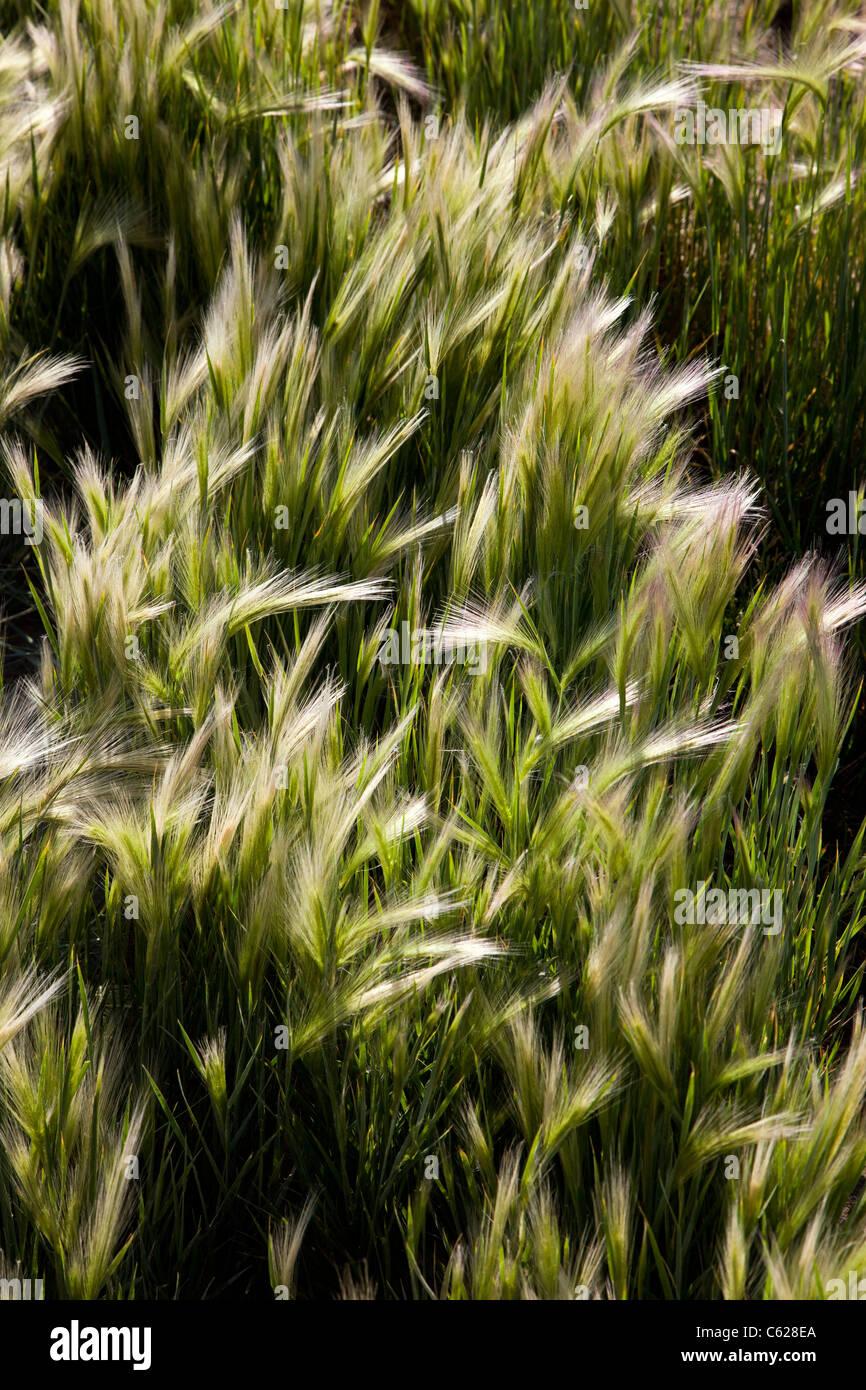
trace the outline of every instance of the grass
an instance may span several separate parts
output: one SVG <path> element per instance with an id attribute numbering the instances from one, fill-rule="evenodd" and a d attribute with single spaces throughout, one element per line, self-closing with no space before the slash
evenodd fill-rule
<path id="1" fill-rule="evenodd" d="M 44 1279 L 47 1298 L 730 1299 L 822 1298 L 831 1279 L 866 1274 L 866 1045 L 861 1020 L 864 824 L 827 837 L 862 739 L 858 622 L 866 607 L 858 539 L 827 536 L 824 502 L 854 489 L 863 411 L 863 25 L 855 6 L 820 0 L 780 35 L 771 6 L 473 4 L 210 6 L 94 0 L 21 7 L 0 5 L 0 157 L 7 192 L 0 234 L 0 444 L 8 494 L 39 508 L 41 539 L 2 536 L 11 603 L 0 716 L 0 1274 Z M 781 150 L 676 145 L 673 114 L 702 95 L 709 105 L 784 108 Z M 703 888 L 781 894 L 781 925 L 680 919 L 678 894 Z M 404 623 L 484 660 L 383 664 L 382 643 Z"/>

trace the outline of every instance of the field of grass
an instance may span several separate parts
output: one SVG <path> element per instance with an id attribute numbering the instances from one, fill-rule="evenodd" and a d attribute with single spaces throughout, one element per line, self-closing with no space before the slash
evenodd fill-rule
<path id="1" fill-rule="evenodd" d="M 0 0 L 0 1227 L 0 1278 L 42 1278 L 49 1299 L 824 1299 L 831 1280 L 866 1275 L 866 1032 L 860 1014 L 866 954 L 866 707 L 863 700 L 866 568 L 855 512 L 864 488 L 866 186 L 866 16 L 850 0 L 694 0 L 407 0 L 392 4 L 285 0 Z M 699 106 L 778 113 L 777 143 L 681 143 L 677 121 Z M 827 529 L 836 497 L 855 524 Z"/>

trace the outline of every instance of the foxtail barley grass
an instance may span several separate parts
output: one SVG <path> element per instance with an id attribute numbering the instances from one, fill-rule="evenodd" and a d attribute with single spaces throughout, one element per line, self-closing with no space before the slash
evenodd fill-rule
<path id="1" fill-rule="evenodd" d="M 769 6 L 684 6 L 481 3 L 453 3 L 191 6 L 178 0 L 47 0 L 40 10 L 0 3 L 0 453 L 8 496 L 41 513 L 39 543 L 2 535 L 11 599 L 0 720 L 0 1248 L 5 1269 L 46 1280 L 46 1297 L 131 1299 L 220 1296 L 458 1299 L 779 1299 L 824 1297 L 828 1280 L 866 1273 L 866 1043 L 861 1021 L 864 825 L 839 850 L 822 828 L 859 700 L 856 625 L 866 609 L 856 537 L 842 558 L 827 552 L 814 486 L 848 488 L 863 407 L 863 23 L 851 5 L 824 0 L 796 18 L 796 45 L 782 52 Z M 785 109 L 780 153 L 676 144 L 674 112 L 705 102 Z M 677 921 L 680 889 L 781 893 L 782 930 L 709 912 Z M 484 649 L 484 664 L 381 661 L 382 640 L 405 625 L 438 631 L 449 652 Z"/>

